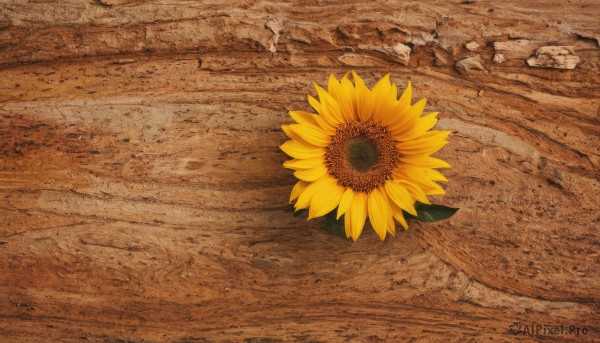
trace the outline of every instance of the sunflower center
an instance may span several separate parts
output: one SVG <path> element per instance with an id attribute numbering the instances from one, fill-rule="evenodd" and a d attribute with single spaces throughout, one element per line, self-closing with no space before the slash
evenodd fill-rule
<path id="1" fill-rule="evenodd" d="M 356 122 L 343 124 L 339 126 L 329 145 L 325 149 L 325 161 L 329 173 L 338 180 L 339 185 L 350 188 L 357 192 L 369 192 L 383 185 L 385 181 L 391 177 L 398 160 L 398 153 L 390 133 L 384 128 L 372 122 L 361 122 Z"/>
<path id="2" fill-rule="evenodd" d="M 376 165 L 377 159 L 377 151 L 375 145 L 369 140 L 362 136 L 349 139 L 346 145 L 346 156 L 348 161 L 352 167 L 361 172 L 366 172 Z"/>

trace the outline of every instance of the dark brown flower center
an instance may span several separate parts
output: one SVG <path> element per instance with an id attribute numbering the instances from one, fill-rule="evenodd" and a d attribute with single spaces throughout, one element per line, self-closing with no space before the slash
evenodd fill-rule
<path id="1" fill-rule="evenodd" d="M 329 173 L 338 180 L 339 185 L 350 188 L 357 192 L 368 192 L 383 185 L 385 181 L 390 178 L 398 160 L 398 153 L 390 133 L 382 127 L 372 122 L 354 122 L 340 125 L 326 148 L 325 160 Z"/>
<path id="2" fill-rule="evenodd" d="M 367 172 L 377 164 L 377 151 L 374 144 L 368 139 L 363 136 L 352 138 L 346 142 L 346 156 L 348 161 L 352 167 L 361 172 Z"/>

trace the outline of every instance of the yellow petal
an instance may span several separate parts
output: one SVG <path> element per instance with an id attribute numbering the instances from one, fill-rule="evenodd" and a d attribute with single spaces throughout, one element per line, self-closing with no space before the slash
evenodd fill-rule
<path id="1" fill-rule="evenodd" d="M 344 187 L 338 185 L 334 179 L 331 179 L 331 181 L 324 183 L 312 198 L 309 210 L 308 219 L 322 216 L 332 211 L 337 207 L 344 192 Z"/>
<path id="2" fill-rule="evenodd" d="M 318 114 L 322 116 L 322 105 L 317 99 L 310 95 L 307 95 L 307 100 L 308 98 L 309 103 Z"/>
<path id="3" fill-rule="evenodd" d="M 326 175 L 322 177 L 318 180 L 309 184 L 301 193 L 298 198 L 295 204 L 295 209 L 297 210 L 306 208 L 309 206 L 313 196 L 324 184 L 331 182 L 331 180 L 336 181 L 330 177 L 327 173 Z"/>
<path id="4" fill-rule="evenodd" d="M 395 100 L 391 102 L 391 106 L 395 105 L 395 104 L 397 101 L 398 91 L 397 86 L 395 83 L 391 83 L 390 91 L 389 92 L 387 96 L 391 99 Z"/>
<path id="5" fill-rule="evenodd" d="M 290 140 L 283 143 L 279 148 L 288 155 L 293 158 L 302 159 L 320 157 L 324 155 L 324 150 L 322 147 L 318 147 L 311 145 L 306 144 L 299 141 L 294 140 Z"/>
<path id="6" fill-rule="evenodd" d="M 294 176 L 300 180 L 311 182 L 315 181 L 323 176 L 327 173 L 327 169 L 325 165 L 323 164 L 322 164 L 310 169 L 304 169 L 298 170 L 294 172 Z"/>
<path id="7" fill-rule="evenodd" d="M 388 90 L 391 85 L 390 78 L 390 74 L 388 73 L 379 80 L 372 89 L 372 94 L 377 95 L 387 94 Z"/>
<path id="8" fill-rule="evenodd" d="M 399 109 L 400 108 L 407 108 L 411 105 L 412 99 L 412 85 L 410 81 L 409 81 L 407 85 L 407 87 L 401 96 L 398 102 Z"/>
<path id="9" fill-rule="evenodd" d="M 330 142 L 330 136 L 323 132 L 324 131 L 313 126 L 301 124 L 294 124 L 287 127 L 297 135 L 301 137 L 305 141 L 316 146 L 327 146 Z"/>
<path id="10" fill-rule="evenodd" d="M 292 189 L 290 196 L 289 203 L 292 203 L 295 199 L 299 198 L 298 197 L 301 193 L 308 185 L 310 183 L 303 181 L 298 181 L 294 186 Z"/>
<path id="11" fill-rule="evenodd" d="M 317 121 L 322 128 L 328 133 L 330 129 L 335 131 L 337 124 L 333 120 L 331 116 L 323 106 L 318 100 L 309 95 L 308 98 L 308 102 L 319 114 Z"/>
<path id="12" fill-rule="evenodd" d="M 418 149 L 442 142 L 447 138 L 451 131 L 447 130 L 440 130 L 436 131 L 429 131 L 418 137 L 412 140 L 407 141 L 403 141 L 396 143 L 396 147 L 408 150 Z"/>
<path id="13" fill-rule="evenodd" d="M 315 119 L 321 128 L 327 133 L 331 135 L 335 132 L 337 125 L 329 119 L 327 117 L 328 115 L 320 102 L 312 96 L 308 95 L 307 97 L 310 105 L 319 113 Z"/>
<path id="14" fill-rule="evenodd" d="M 444 189 L 439 185 L 435 183 L 431 182 L 433 183 L 429 186 L 423 188 L 424 193 L 427 195 L 444 195 L 445 193 Z"/>
<path id="15" fill-rule="evenodd" d="M 302 169 L 311 169 L 324 164 L 324 158 L 322 157 L 315 157 L 317 158 L 299 159 L 295 159 L 289 160 L 284 162 L 283 165 L 285 168 L 297 170 Z"/>
<path id="16" fill-rule="evenodd" d="M 380 101 L 380 106 L 376 111 L 381 113 L 380 123 L 383 127 L 387 127 L 390 123 L 394 121 L 395 116 L 394 115 L 394 108 L 397 102 L 396 100 L 397 94 L 397 87 L 395 84 L 391 84 L 388 94 L 384 96 L 385 101 Z"/>
<path id="17" fill-rule="evenodd" d="M 438 112 L 433 112 L 419 118 L 413 126 L 408 129 L 401 132 L 398 130 L 392 133 L 392 135 L 397 135 L 393 138 L 400 141 L 409 141 L 421 136 L 431 129 L 435 126 L 438 120 L 436 116 L 440 113 Z"/>
<path id="18" fill-rule="evenodd" d="M 314 126 L 314 128 L 321 129 L 327 134 L 331 136 L 331 135 L 335 134 L 335 128 L 329 124 L 319 115 L 306 112 L 302 111 L 290 111 L 289 114 L 297 123 L 312 126 Z"/>
<path id="19" fill-rule="evenodd" d="M 328 87 L 327 91 L 334 99 L 339 100 L 341 92 L 341 88 L 340 83 L 334 75 L 332 72 L 328 80 Z"/>
<path id="20" fill-rule="evenodd" d="M 409 164 L 421 167 L 432 168 L 451 168 L 450 164 L 442 160 L 433 157 L 425 156 L 402 156 L 397 159 L 403 162 Z"/>
<path id="21" fill-rule="evenodd" d="M 394 102 L 388 112 L 382 119 L 381 125 L 389 129 L 389 126 L 398 121 L 403 120 L 409 121 L 407 120 L 410 119 L 405 116 L 411 106 L 412 94 L 412 86 L 409 80 L 407 87 L 400 98 L 400 100 Z M 403 124 L 399 122 L 398 126 L 402 126 Z"/>
<path id="22" fill-rule="evenodd" d="M 397 148 L 402 149 L 405 151 L 404 155 L 419 155 L 426 156 L 430 155 L 438 150 L 442 147 L 449 143 L 447 140 L 436 140 L 426 144 L 421 142 L 417 142 L 414 144 L 407 144 L 400 147 L 397 144 Z M 409 142 L 416 142 L 414 140 Z"/>
<path id="23" fill-rule="evenodd" d="M 448 181 L 446 177 L 441 173 L 438 171 L 433 169 L 427 168 L 424 172 L 431 180 L 436 181 L 444 181 L 444 182 Z"/>
<path id="24" fill-rule="evenodd" d="M 388 224 L 388 217 L 391 217 L 389 206 L 386 197 L 381 193 L 379 189 L 374 189 L 369 193 L 368 198 L 368 215 L 372 226 L 378 235 L 381 240 L 384 240 L 386 235 Z"/>
<path id="25" fill-rule="evenodd" d="M 389 207 L 389 214 L 387 220 L 388 220 L 387 227 L 387 232 L 391 234 L 394 238 L 395 236 L 395 223 L 393 215 L 393 207 L 396 206 L 392 200 L 390 199 L 385 190 L 385 188 L 380 188 L 380 191 L 383 196 Z"/>
<path id="26" fill-rule="evenodd" d="M 402 155 L 409 156 L 428 156 L 434 154 L 447 144 L 448 144 L 448 141 L 442 141 L 440 142 L 436 142 L 436 143 L 429 146 L 418 148 L 410 149 L 399 149 L 399 150 Z"/>
<path id="27" fill-rule="evenodd" d="M 392 213 L 393 218 L 399 222 L 405 229 L 405 230 L 408 229 L 408 224 L 405 219 L 402 210 L 397 205 L 392 202 L 390 205 Z"/>
<path id="28" fill-rule="evenodd" d="M 335 125 L 330 124 L 323 116 L 318 115 L 315 119 L 324 132 L 330 136 L 331 136 L 335 135 L 337 126 Z"/>
<path id="29" fill-rule="evenodd" d="M 342 114 L 347 122 L 353 122 L 358 120 L 358 116 L 356 106 L 356 90 L 354 86 L 350 81 L 347 76 L 342 77 L 341 84 L 341 98 L 339 101 L 342 112 Z"/>
<path id="30" fill-rule="evenodd" d="M 331 130 L 335 131 L 335 127 L 336 127 L 332 122 L 326 119 L 326 115 L 324 114 L 325 110 L 323 108 L 322 104 L 315 98 L 309 95 L 307 97 L 310 105 L 313 107 L 318 114 L 316 118 L 315 119 L 322 128 L 327 132 Z"/>
<path id="31" fill-rule="evenodd" d="M 394 219 L 391 212 L 391 205 L 390 207 L 390 215 L 389 213 L 388 218 L 387 231 L 393 236 L 391 237 L 395 237 L 395 224 Z M 389 205 L 389 202 L 388 203 Z"/>
<path id="32" fill-rule="evenodd" d="M 328 91 L 338 104 L 340 109 L 342 118 L 341 122 L 350 122 L 355 121 L 354 117 L 353 94 L 354 88 L 345 75 L 343 79 L 344 85 L 342 86 L 340 81 L 339 81 L 331 74 L 329 79 L 328 86 Z"/>
<path id="33" fill-rule="evenodd" d="M 444 139 L 450 134 L 451 131 L 443 130 L 445 131 L 429 131 L 417 138 L 409 141 L 403 141 L 396 143 L 396 147 L 401 154 L 405 156 L 412 155 L 418 155 L 427 156 L 433 154 L 449 142 Z"/>
<path id="34" fill-rule="evenodd" d="M 408 190 L 401 185 L 397 182 L 393 180 L 387 180 L 385 183 L 385 190 L 390 199 L 402 209 L 411 214 L 416 216 L 417 213 L 414 207 L 415 202 Z"/>
<path id="35" fill-rule="evenodd" d="M 370 95 L 372 98 L 371 100 L 373 105 L 372 114 L 372 118 L 375 123 L 380 123 L 384 115 L 381 110 L 384 104 L 389 103 L 395 103 L 395 98 L 390 99 L 388 96 L 391 87 L 390 80 L 390 74 L 388 73 L 382 78 L 378 81 L 371 91 Z"/>
<path id="36" fill-rule="evenodd" d="M 372 109 L 370 91 L 366 86 L 361 78 L 354 72 L 352 72 L 353 78 L 355 83 L 356 97 L 356 107 L 358 114 L 358 118 L 363 121 L 371 119 L 372 115 Z"/>
<path id="37" fill-rule="evenodd" d="M 413 183 L 406 180 L 393 180 L 398 183 L 408 190 L 412 197 L 416 200 L 422 203 L 429 204 L 431 204 L 430 203 L 422 189 Z"/>
<path id="38" fill-rule="evenodd" d="M 397 108 L 393 110 L 400 112 L 399 113 L 396 118 L 386 129 L 391 132 L 395 139 L 402 138 L 404 137 L 396 137 L 412 129 L 418 122 L 418 118 L 422 113 L 426 105 L 426 98 L 421 99 L 407 110 L 403 111 L 399 111 Z"/>
<path id="39" fill-rule="evenodd" d="M 404 164 L 393 171 L 393 178 L 396 180 L 405 180 L 414 184 L 421 189 L 425 195 L 434 195 L 445 194 L 444 190 L 437 184 L 434 181 L 427 172 L 429 170 L 433 171 L 432 169 L 419 167 L 412 165 L 408 164 Z"/>
<path id="40" fill-rule="evenodd" d="M 364 192 L 356 193 L 351 202 L 350 209 L 351 222 L 352 230 L 352 238 L 355 242 L 362 232 L 366 220 L 367 214 L 367 196 Z"/>
<path id="41" fill-rule="evenodd" d="M 318 115 L 312 113 L 301 111 L 288 111 L 289 114 L 292 118 L 295 121 L 299 124 L 305 124 L 318 126 L 318 124 L 315 118 Z"/>
<path id="42" fill-rule="evenodd" d="M 326 116 L 327 120 L 333 124 L 339 124 L 343 122 L 343 117 L 338 103 L 330 94 L 317 84 L 313 84 L 316 90 L 321 104 L 321 108 Z"/>
<path id="43" fill-rule="evenodd" d="M 285 134 L 291 139 L 304 143 L 309 144 L 309 143 L 305 141 L 302 137 L 296 134 L 290 127 L 292 125 L 281 125 L 281 127 Z"/>
<path id="44" fill-rule="evenodd" d="M 351 188 L 347 188 L 342 196 L 338 207 L 337 216 L 336 218 L 339 219 L 341 215 L 342 215 L 348 210 L 351 203 L 352 198 L 354 197 L 354 193 L 352 189 Z"/>
<path id="45" fill-rule="evenodd" d="M 348 238 L 353 237 L 353 234 L 351 222 L 351 213 L 350 208 L 349 206 L 346 212 L 345 211 L 344 222 L 344 226 L 347 239 Z"/>

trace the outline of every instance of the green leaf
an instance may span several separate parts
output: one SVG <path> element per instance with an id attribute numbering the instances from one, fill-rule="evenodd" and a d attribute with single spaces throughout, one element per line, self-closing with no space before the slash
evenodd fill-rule
<path id="1" fill-rule="evenodd" d="M 411 219 L 418 220 L 426 222 L 434 222 L 446 219 L 451 217 L 460 209 L 439 205 L 433 204 L 429 205 L 418 202 L 414 205 L 417 212 L 417 216 L 414 216 L 408 213 L 404 212 L 405 219 Z"/>
<path id="2" fill-rule="evenodd" d="M 335 209 L 329 213 L 325 216 L 326 220 L 325 225 L 326 232 L 336 235 L 345 239 L 347 239 L 345 229 L 343 217 L 338 220 L 337 221 L 336 216 L 337 210 Z"/>
<path id="3" fill-rule="evenodd" d="M 305 209 L 301 209 L 293 213 L 293 216 L 296 217 L 300 216 L 301 215 L 308 210 Z"/>
<path id="4" fill-rule="evenodd" d="M 287 206 L 286 207 L 284 210 L 286 212 L 294 212 L 293 215 L 295 217 L 302 215 L 306 210 L 307 209 L 301 209 L 297 211 L 295 211 L 295 209 L 294 204 L 291 204 Z"/>

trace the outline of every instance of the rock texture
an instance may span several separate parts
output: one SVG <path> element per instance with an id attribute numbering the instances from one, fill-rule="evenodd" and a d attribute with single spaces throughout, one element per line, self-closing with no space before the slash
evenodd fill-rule
<path id="1" fill-rule="evenodd" d="M 478 72 L 485 72 L 486 70 L 484 66 L 482 65 L 480 55 L 475 57 L 468 57 L 463 59 L 459 61 L 455 64 L 455 68 L 459 73 L 463 75 L 467 75 L 472 74 Z"/>
<path id="2" fill-rule="evenodd" d="M 0 337 L 2 342 L 70 341 L 109 342 L 284 342 L 513 341 L 510 324 L 575 325 L 588 328 L 588 334 L 537 337 L 548 341 L 600 341 L 599 215 L 600 191 L 600 48 L 598 44 L 600 3 L 591 1 L 501 1 L 304 2 L 242 1 L 235 6 L 206 1 L 73 0 L 52 2 L 19 0 L 0 3 Z M 388 72 L 402 88 L 411 80 L 417 97 L 429 98 L 427 110 L 441 111 L 438 127 L 455 132 L 439 156 L 451 163 L 445 195 L 432 200 L 462 209 L 451 220 L 432 224 L 412 223 L 410 229 L 383 243 L 368 229 L 354 245 L 324 232 L 322 220 L 307 221 L 283 211 L 295 178 L 280 165 L 287 157 L 277 148 L 285 139 L 279 125 L 290 122 L 287 109 L 309 109 L 305 97 L 332 72 L 340 76 L 354 68 L 370 84 Z M 555 69 L 550 46 L 568 47 L 565 62 L 576 55 L 580 60 L 574 69 Z M 459 74 L 454 65 L 470 57 L 486 70 Z M 532 67 L 526 62 L 531 57 L 550 69 Z M 465 48 L 472 40 L 481 45 L 473 52 Z M 493 62 L 500 53 L 503 63 Z"/>
<path id="3" fill-rule="evenodd" d="M 526 60 L 529 66 L 565 69 L 574 69 L 580 61 L 579 57 L 575 55 L 572 47 L 566 46 L 545 46 L 537 49 L 535 56 Z"/>
<path id="4" fill-rule="evenodd" d="M 479 46 L 480 45 L 476 42 L 473 41 L 468 43 L 465 46 L 465 48 L 471 51 L 476 51 Z"/>

